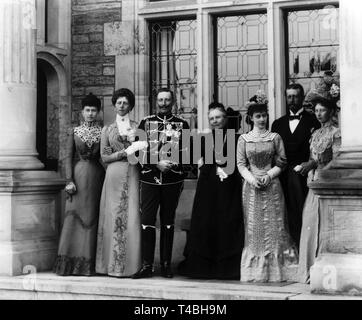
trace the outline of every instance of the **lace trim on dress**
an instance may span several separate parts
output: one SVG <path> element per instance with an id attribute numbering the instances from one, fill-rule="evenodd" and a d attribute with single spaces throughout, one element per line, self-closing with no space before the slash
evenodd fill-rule
<path id="1" fill-rule="evenodd" d="M 330 124 L 323 127 L 322 127 L 314 132 L 311 139 L 311 148 L 312 152 L 317 154 L 321 154 L 324 152 L 333 145 L 334 138 L 336 138 L 340 137 L 340 133 L 339 129 L 332 124 Z"/>
<path id="2" fill-rule="evenodd" d="M 102 127 L 96 124 L 90 123 L 83 123 L 83 124 L 79 126 L 74 128 L 74 134 L 75 134 L 90 148 L 91 148 L 93 144 L 100 142 L 101 136 Z"/>
<path id="3" fill-rule="evenodd" d="M 59 275 L 65 276 L 68 275 L 84 275 L 89 276 L 95 274 L 95 259 L 88 259 L 84 257 L 71 257 L 62 255 L 57 257 L 53 268 L 53 272 Z"/>
<path id="4" fill-rule="evenodd" d="M 271 132 L 267 130 L 263 133 L 259 134 L 255 133 L 253 130 L 245 134 L 241 135 L 246 142 L 264 142 L 273 141 L 277 133 Z"/>
<path id="5" fill-rule="evenodd" d="M 296 249 L 282 252 L 267 252 L 263 255 L 255 255 L 250 249 L 246 248 L 246 252 L 243 253 L 243 258 L 241 262 L 241 276 L 240 280 L 244 282 L 273 282 L 294 281 L 297 279 L 298 257 L 296 253 Z"/>

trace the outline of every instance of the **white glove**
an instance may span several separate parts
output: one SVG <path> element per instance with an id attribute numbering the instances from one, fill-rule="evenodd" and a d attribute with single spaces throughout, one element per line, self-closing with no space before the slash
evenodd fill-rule
<path id="1" fill-rule="evenodd" d="M 222 181 L 228 177 L 228 176 L 221 167 L 217 167 L 217 174 L 219 177 L 221 181 Z"/>
<path id="2" fill-rule="evenodd" d="M 69 194 L 70 195 L 74 194 L 75 192 L 76 194 L 76 186 L 73 181 L 69 182 L 65 187 L 65 192 Z"/>
<path id="3" fill-rule="evenodd" d="M 125 153 L 126 151 L 127 155 L 130 155 L 136 152 L 137 151 L 139 151 L 148 147 L 148 143 L 145 141 L 134 141 L 129 147 L 125 149 Z"/>
<path id="4" fill-rule="evenodd" d="M 267 174 L 269 175 L 271 179 L 273 179 L 278 176 L 280 175 L 281 171 L 282 171 L 280 167 L 276 166 L 274 166 L 274 167 L 269 170 L 268 170 Z"/>
<path id="5" fill-rule="evenodd" d="M 247 168 L 244 168 L 240 173 L 245 180 L 250 184 L 255 187 L 259 189 L 261 186 L 257 179 L 255 178 Z"/>
<path id="6" fill-rule="evenodd" d="M 204 161 L 203 158 L 200 158 L 197 163 L 199 169 L 202 165 L 204 165 Z"/>

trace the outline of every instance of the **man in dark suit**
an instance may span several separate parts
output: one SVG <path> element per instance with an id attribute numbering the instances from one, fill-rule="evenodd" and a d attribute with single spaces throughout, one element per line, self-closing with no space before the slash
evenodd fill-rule
<path id="1" fill-rule="evenodd" d="M 284 143 L 288 164 L 286 170 L 281 174 L 280 178 L 286 201 L 289 232 L 295 243 L 299 247 L 300 238 L 302 223 L 302 215 L 304 202 L 308 192 L 307 181 L 307 173 L 314 168 L 314 162 L 309 162 L 310 148 L 309 142 L 312 132 L 321 126 L 314 115 L 307 112 L 303 109 L 304 89 L 300 84 L 290 84 L 286 90 L 286 97 L 288 109 L 286 115 L 274 121 L 272 125 L 271 131 L 279 134 L 282 138 Z"/>

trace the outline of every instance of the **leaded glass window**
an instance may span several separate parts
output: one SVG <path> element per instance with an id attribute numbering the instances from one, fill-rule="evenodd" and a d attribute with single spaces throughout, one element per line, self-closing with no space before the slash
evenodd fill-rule
<path id="1" fill-rule="evenodd" d="M 230 107 L 235 110 L 240 112 L 242 116 L 241 131 L 246 132 L 249 128 L 245 121 L 246 107 L 246 103 L 259 89 L 267 93 L 268 80 L 267 51 L 267 17 L 266 13 L 253 14 L 233 16 L 224 16 L 216 18 L 217 45 L 216 54 L 217 73 L 215 82 L 216 86 L 215 91 L 217 100 L 225 105 L 226 108 Z"/>
<path id="2" fill-rule="evenodd" d="M 151 84 L 151 102 L 152 108 L 151 113 L 155 112 L 155 103 L 156 93 L 159 88 L 168 87 L 172 89 L 176 96 L 176 102 L 174 112 L 189 122 L 191 127 L 196 127 L 197 99 L 196 89 L 197 83 L 197 59 L 196 40 L 196 20 L 192 19 L 187 20 L 163 21 L 154 22 L 150 23 L 151 45 L 151 66 L 150 70 Z"/>
<path id="3" fill-rule="evenodd" d="M 307 10 L 291 11 L 287 12 L 288 44 L 288 78 L 289 82 L 297 82 L 303 85 L 305 92 L 315 88 L 326 71 L 331 71 L 337 80 L 339 77 L 339 35 L 338 18 L 339 12 L 337 7 L 329 6 L 325 8 Z"/>
<path id="4" fill-rule="evenodd" d="M 166 87 L 170 88 L 175 93 L 176 101 L 174 108 L 173 113 L 186 120 L 192 129 L 197 128 L 197 65 L 196 20 L 192 19 L 187 19 L 183 20 L 172 20 L 152 22 L 149 26 L 150 28 L 151 50 L 150 57 L 151 61 L 150 66 L 151 94 L 150 98 L 151 104 L 151 113 L 156 113 L 156 95 L 159 88 Z M 194 179 L 197 178 L 197 166 L 193 166 L 188 173 L 188 178 Z"/>

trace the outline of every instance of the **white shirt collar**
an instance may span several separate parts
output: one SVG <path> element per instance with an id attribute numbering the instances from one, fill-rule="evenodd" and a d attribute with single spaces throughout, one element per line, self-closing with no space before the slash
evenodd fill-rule
<path id="1" fill-rule="evenodd" d="M 304 110 L 303 106 L 302 108 L 301 108 L 295 113 L 293 113 L 290 109 L 290 115 L 300 115 Z"/>
<path id="2" fill-rule="evenodd" d="M 127 135 L 130 128 L 131 128 L 130 123 L 129 115 L 127 113 L 125 116 L 121 116 L 117 114 L 116 117 L 116 121 L 118 129 L 120 135 Z"/>
<path id="3" fill-rule="evenodd" d="M 117 121 L 121 122 L 129 120 L 129 115 L 128 113 L 124 116 L 120 116 L 118 113 L 116 116 L 116 121 L 119 122 Z"/>

